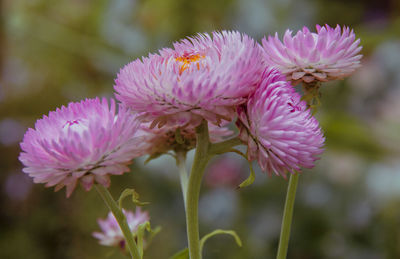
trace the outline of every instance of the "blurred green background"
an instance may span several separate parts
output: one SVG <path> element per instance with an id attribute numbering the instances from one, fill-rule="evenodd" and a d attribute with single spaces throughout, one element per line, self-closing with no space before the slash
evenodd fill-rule
<path id="1" fill-rule="evenodd" d="M 95 191 L 85 192 L 79 186 L 70 199 L 66 199 L 64 190 L 56 193 L 42 185 L 33 185 L 32 180 L 21 172 L 22 166 L 18 160 L 19 144 L 27 127 L 33 127 L 36 119 L 62 105 L 88 97 L 102 96 L 113 97 L 113 79 L 121 67 L 130 61 L 165 46 L 170 46 L 173 41 L 200 32 L 225 29 L 241 30 L 259 40 L 265 35 L 277 32 L 281 35 L 288 28 L 296 30 L 305 25 L 313 28 L 315 24 L 350 25 L 363 44 L 362 68 L 349 79 L 323 85 L 323 107 L 317 114 L 327 138 L 326 151 L 313 170 L 304 172 L 299 185 L 288 258 L 302 259 L 319 258 L 373 259 L 384 258 L 400 258 L 400 4 L 399 0 L 356 0 L 352 1 L 310 0 L 201 0 L 98 0 L 2 0 L 0 6 L 0 259 L 126 258 L 117 249 L 100 246 L 90 233 L 98 231 L 97 218 L 106 218 L 107 210 Z M 237 156 L 227 155 L 211 163 L 203 187 L 200 205 L 201 235 L 216 228 L 235 229 L 245 244 L 238 249 L 230 236 L 216 236 L 205 245 L 205 258 L 275 258 L 287 181 L 279 177 L 268 177 L 258 171 L 255 184 L 242 190 L 236 190 L 235 185 L 249 173 L 245 161 Z M 141 199 L 152 203 L 144 208 L 149 211 L 154 226 L 161 225 L 163 229 L 146 252 L 145 258 L 166 258 L 186 246 L 183 205 L 174 161 L 168 157 L 161 157 L 145 167 L 141 158 L 132 165 L 132 173 L 112 178 L 111 192 L 116 196 L 125 188 L 134 187 L 141 195 Z"/>

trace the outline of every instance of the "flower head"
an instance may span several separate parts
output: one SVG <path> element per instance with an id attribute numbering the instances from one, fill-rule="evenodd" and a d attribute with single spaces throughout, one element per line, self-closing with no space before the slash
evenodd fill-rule
<path id="1" fill-rule="evenodd" d="M 94 232 L 93 236 L 98 239 L 100 244 L 106 246 L 118 246 L 122 249 L 126 248 L 125 247 L 125 239 L 121 229 L 118 223 L 113 214 L 109 211 L 107 218 L 103 220 L 104 219 L 98 219 L 98 223 L 100 227 L 102 232 Z M 147 212 L 142 212 L 140 208 L 141 207 L 137 207 L 135 212 L 123 210 L 128 224 L 130 229 L 134 234 L 138 230 L 138 226 L 148 221 L 149 221 L 149 216 Z"/>
<path id="2" fill-rule="evenodd" d="M 156 125 L 160 127 L 166 124 L 184 126 L 191 124 L 195 126 L 200 124 L 203 118 L 215 124 L 219 124 L 222 120 L 229 121 L 235 116 L 235 106 L 245 102 L 248 95 L 253 92 L 263 70 L 261 51 L 252 39 L 246 35 L 235 32 L 222 31 L 213 33 L 212 37 L 207 34 L 199 34 L 195 37 L 184 39 L 179 42 L 174 43 L 174 48 L 165 48 L 159 51 L 159 54 L 151 54 L 147 57 L 133 61 L 121 69 L 115 82 L 116 98 L 128 107 L 141 114 L 141 118 L 147 122 L 152 122 L 152 128 Z"/>
<path id="3" fill-rule="evenodd" d="M 106 99 L 101 100 L 97 99 L 87 99 L 78 103 L 71 103 L 66 107 L 50 112 L 48 116 L 44 116 L 36 122 L 35 128 L 27 131 L 21 144 L 22 151 L 19 158 L 21 162 L 25 165 L 24 172 L 33 177 L 35 183 L 46 183 L 46 187 L 55 186 L 56 191 L 66 186 L 67 192 L 69 198 L 79 180 L 85 189 L 89 190 L 94 182 L 107 186 L 110 184 L 109 175 L 117 175 L 129 171 L 128 165 L 132 158 L 142 155 L 140 137 L 135 136 L 138 127 L 138 123 L 128 110 L 121 107 L 116 115 L 116 104 L 112 99 L 110 107 Z"/>
<path id="4" fill-rule="evenodd" d="M 314 81 L 325 81 L 341 79 L 353 73 L 356 68 L 360 67 L 360 60 L 362 56 L 358 54 L 362 48 L 359 44 L 360 40 L 355 40 L 355 33 L 347 27 L 341 28 L 338 24 L 335 29 L 326 25 L 323 27 L 316 25 L 317 33 L 310 32 L 307 26 L 297 32 L 295 36 L 292 36 L 292 31 L 287 30 L 283 38 L 283 42 L 280 41 L 276 33 L 274 37 L 270 36 L 262 40 L 262 44 L 266 63 L 277 68 L 290 80 L 296 82 L 303 81 L 306 83 L 310 83 Z"/>
<path id="5" fill-rule="evenodd" d="M 257 160 L 263 171 L 268 171 L 269 174 L 274 173 L 285 177 L 287 171 L 293 172 L 301 167 L 309 168 L 313 167 L 318 155 L 324 152 L 322 148 L 324 141 L 322 133 L 317 120 L 311 116 L 310 111 L 306 109 L 306 103 L 300 100 L 300 96 L 294 89 L 276 69 L 270 68 L 265 73 L 259 87 L 254 94 L 249 99 L 246 105 L 239 107 L 238 112 L 239 117 L 238 124 L 240 131 L 239 137 L 248 145 L 248 160 Z"/>

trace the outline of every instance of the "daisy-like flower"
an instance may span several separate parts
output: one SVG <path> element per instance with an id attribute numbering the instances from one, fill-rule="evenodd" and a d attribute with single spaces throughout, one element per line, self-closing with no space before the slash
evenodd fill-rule
<path id="1" fill-rule="evenodd" d="M 121 248 L 121 249 L 125 249 L 125 239 L 121 229 L 118 223 L 113 214 L 110 211 L 106 219 L 98 219 L 98 223 L 100 227 L 102 232 L 95 232 L 91 235 L 99 240 L 99 244 L 106 246 L 117 246 Z M 149 216 L 147 212 L 141 211 L 140 207 L 137 207 L 135 212 L 123 210 L 128 224 L 130 229 L 135 236 L 135 232 L 138 230 L 138 226 L 148 221 L 149 221 Z"/>
<path id="2" fill-rule="evenodd" d="M 301 167 L 308 168 L 312 168 L 318 157 L 323 151 L 324 138 L 317 120 L 311 116 L 310 111 L 306 107 L 306 103 L 300 100 L 300 96 L 294 89 L 285 79 L 283 75 L 273 68 L 269 68 L 265 73 L 259 87 L 254 94 L 249 99 L 246 105 L 239 107 L 238 112 L 239 117 L 238 124 L 240 131 L 239 137 L 248 145 L 248 160 L 257 160 L 263 171 L 267 171 L 270 175 L 273 173 L 286 177 L 286 172 L 300 171 Z"/>
<path id="3" fill-rule="evenodd" d="M 35 129 L 30 128 L 26 133 L 21 144 L 22 151 L 19 157 L 20 161 L 25 165 L 24 172 L 33 177 L 35 183 L 46 183 L 46 187 L 55 186 L 56 192 L 65 186 L 67 197 L 71 195 L 79 180 L 86 191 L 90 190 L 94 181 L 107 187 L 110 183 L 109 175 L 118 175 L 129 171 L 128 165 L 133 158 L 142 155 L 141 137 L 136 137 L 135 134 L 138 128 L 138 122 L 126 108 L 120 108 L 117 115 L 114 99 L 109 107 L 107 99 L 85 99 L 78 103 L 71 103 L 66 107 L 50 112 L 48 116 L 44 116 L 36 122 Z"/>
<path id="4" fill-rule="evenodd" d="M 171 150 L 176 151 L 188 151 L 196 147 L 196 136 L 195 127 L 191 125 L 182 128 L 178 126 L 173 126 L 167 125 L 161 128 L 150 128 L 150 123 L 142 123 L 138 132 L 143 138 L 143 146 L 142 150 L 147 154 L 151 156 L 157 156 L 161 154 L 165 153 Z M 233 135 L 233 131 L 232 131 L 226 127 L 219 127 L 213 124 L 208 123 L 209 131 L 209 135 L 211 143 L 222 141 L 225 137 Z M 176 134 L 180 135 L 180 139 L 177 139 L 178 135 Z M 177 130 L 180 132 L 178 134 Z"/>
<path id="5" fill-rule="evenodd" d="M 355 33 L 347 27 L 341 28 L 338 24 L 336 28 L 332 28 L 327 25 L 323 27 L 316 25 L 317 33 L 311 32 L 305 27 L 292 36 L 292 30 L 286 30 L 282 43 L 279 39 L 277 33 L 273 36 L 269 36 L 268 39 L 264 38 L 262 44 L 266 63 L 279 69 L 288 79 L 296 83 L 303 81 L 307 83 L 318 81 L 325 81 L 341 79 L 353 73 L 360 65 L 360 60 L 362 56 L 358 54 L 362 48 L 359 44 L 360 40 L 355 40 Z"/>
<path id="6" fill-rule="evenodd" d="M 211 36 L 207 34 L 199 34 L 195 37 L 184 39 L 173 44 L 174 48 L 165 48 L 159 51 L 159 54 L 151 54 L 147 57 L 133 61 L 121 69 L 115 82 L 116 98 L 128 107 L 141 114 L 141 118 L 147 122 L 152 122 L 151 127 L 157 125 L 161 127 L 166 124 L 176 126 L 199 125 L 203 118 L 215 124 L 220 124 L 222 120 L 229 121 L 235 116 L 235 106 L 244 103 L 248 95 L 254 91 L 263 70 L 262 51 L 252 38 L 238 32 L 221 31 L 215 32 Z"/>

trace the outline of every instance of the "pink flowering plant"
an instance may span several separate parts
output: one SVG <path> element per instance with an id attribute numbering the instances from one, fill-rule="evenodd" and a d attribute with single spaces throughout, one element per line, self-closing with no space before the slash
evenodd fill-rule
<path id="1" fill-rule="evenodd" d="M 260 44 L 245 34 L 234 31 L 226 31 L 201 34 L 174 43 L 172 48 L 165 48 L 156 53 L 133 61 L 121 69 L 115 81 L 115 96 L 120 103 L 97 98 L 70 104 L 50 113 L 37 121 L 34 128 L 27 131 L 21 145 L 20 161 L 25 165 L 24 172 L 33 178 L 34 183 L 43 183 L 57 191 L 65 187 L 68 198 L 79 182 L 87 192 L 94 186 L 111 211 L 106 219 L 98 219 L 101 231 L 92 233 L 101 245 L 118 247 L 135 259 L 143 258 L 144 251 L 153 236 L 159 232 L 160 228 L 151 229 L 148 213 L 137 207 L 135 212 L 123 209 L 123 200 L 130 195 L 137 206 L 144 206 L 134 189 L 123 190 L 117 202 L 109 192 L 110 175 L 120 175 L 129 171 L 129 165 L 134 158 L 147 155 L 146 163 L 163 154 L 169 154 L 175 158 L 180 179 L 186 218 L 188 247 L 177 253 L 172 258 L 200 259 L 205 241 L 216 234 L 228 234 L 233 236 L 240 247 L 242 242 L 234 231 L 218 229 L 200 238 L 198 219 L 198 207 L 201 185 L 206 166 L 212 157 L 229 152 L 235 152 L 249 161 L 251 175 L 237 187 L 242 188 L 251 184 L 256 179 L 250 162 L 256 161 L 263 172 L 285 178 L 290 174 L 277 258 L 286 258 L 296 190 L 302 168 L 311 169 L 322 154 L 325 138 L 317 120 L 314 116 L 319 104 L 319 88 L 322 82 L 346 78 L 359 67 L 361 59 L 359 41 L 348 27 L 317 26 L 316 33 L 304 28 L 293 36 L 290 30 L 286 31 L 282 42 L 277 35 L 264 38 Z M 186 154 L 195 148 L 194 160 L 189 174 L 186 167 Z M 303 85 L 303 94 L 297 92 L 294 87 L 300 81 Z M 234 147 L 243 145 L 248 148 L 245 154 Z"/>

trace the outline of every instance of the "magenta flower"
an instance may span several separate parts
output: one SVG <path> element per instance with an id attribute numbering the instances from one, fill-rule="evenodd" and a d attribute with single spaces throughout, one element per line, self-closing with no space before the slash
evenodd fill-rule
<path id="1" fill-rule="evenodd" d="M 107 186 L 110 184 L 109 175 L 118 175 L 129 171 L 128 165 L 132 158 L 142 155 L 141 138 L 135 136 L 139 124 L 126 108 L 121 108 L 117 115 L 115 101 L 111 100 L 110 108 L 106 99 L 101 100 L 97 99 L 87 99 L 78 103 L 71 103 L 66 107 L 50 112 L 48 116 L 44 116 L 36 122 L 35 128 L 27 131 L 21 144 L 22 151 L 19 158 L 21 162 L 25 165 L 24 172 L 33 177 L 35 183 L 46 183 L 46 187 L 55 186 L 56 191 L 66 186 L 67 198 L 71 194 L 79 180 L 85 190 L 89 190 L 94 182 Z"/>
<path id="2" fill-rule="evenodd" d="M 353 73 L 360 65 L 360 60 L 362 56 L 358 54 L 362 48 L 359 44 L 360 40 L 355 40 L 355 34 L 347 27 L 341 28 L 338 24 L 335 30 L 327 25 L 323 27 L 316 25 L 317 32 L 312 34 L 306 26 L 294 36 L 292 36 L 292 31 L 287 30 L 283 38 L 283 43 L 279 40 L 277 32 L 274 37 L 270 36 L 262 40 L 262 44 L 266 63 L 279 69 L 288 79 L 296 83 L 302 81 L 309 83 L 315 80 L 320 81 L 325 81 L 341 79 Z"/>
<path id="3" fill-rule="evenodd" d="M 300 96 L 294 89 L 276 69 L 270 68 L 265 73 L 262 81 L 253 96 L 250 97 L 246 105 L 239 107 L 238 112 L 239 117 L 238 124 L 240 131 L 239 137 L 248 145 L 248 160 L 257 160 L 263 171 L 267 171 L 270 175 L 273 173 L 286 177 L 286 172 L 291 172 L 298 171 L 301 167 L 308 168 L 312 168 L 319 155 L 323 152 L 324 139 L 317 120 L 311 116 L 310 111 L 306 109 L 306 103 L 300 100 Z"/>
<path id="4" fill-rule="evenodd" d="M 252 39 L 246 35 L 235 32 L 221 31 L 223 32 L 214 32 L 212 37 L 207 34 L 199 34 L 195 37 L 182 40 L 173 44 L 175 49 L 165 48 L 160 50 L 159 54 L 151 54 L 147 57 L 133 61 L 121 69 L 115 82 L 116 98 L 136 112 L 142 113 L 141 118 L 147 122 L 152 122 L 152 128 L 156 125 L 160 127 L 166 124 L 174 126 L 199 125 L 203 118 L 215 124 L 220 124 L 221 120 L 230 121 L 235 115 L 235 106 L 244 103 L 248 95 L 254 91 L 263 70 L 262 57 L 261 51 Z"/>
<path id="5" fill-rule="evenodd" d="M 98 219 L 98 223 L 100 227 L 102 232 L 94 232 L 93 237 L 97 238 L 100 244 L 106 246 L 118 246 L 122 249 L 126 248 L 125 247 L 125 239 L 121 229 L 118 223 L 113 214 L 109 211 L 107 218 L 103 220 L 104 219 Z M 148 221 L 149 221 L 149 216 L 147 212 L 142 212 L 139 206 L 134 213 L 130 211 L 123 210 L 128 224 L 130 229 L 135 236 L 135 232 L 138 230 L 138 226 Z"/>
<path id="6" fill-rule="evenodd" d="M 143 149 L 144 153 L 153 156 L 159 155 L 167 152 L 171 150 L 176 151 L 188 151 L 196 147 L 196 136 L 195 127 L 191 125 L 181 128 L 178 126 L 173 126 L 167 125 L 161 128 L 150 128 L 150 123 L 142 123 L 139 130 L 137 134 L 143 137 Z M 225 127 L 219 127 L 215 125 L 208 123 L 209 131 L 209 135 L 211 143 L 222 141 L 224 137 L 233 135 L 233 131 L 232 131 Z M 179 127 L 182 142 L 181 140 L 181 144 L 176 138 L 176 132 Z"/>

